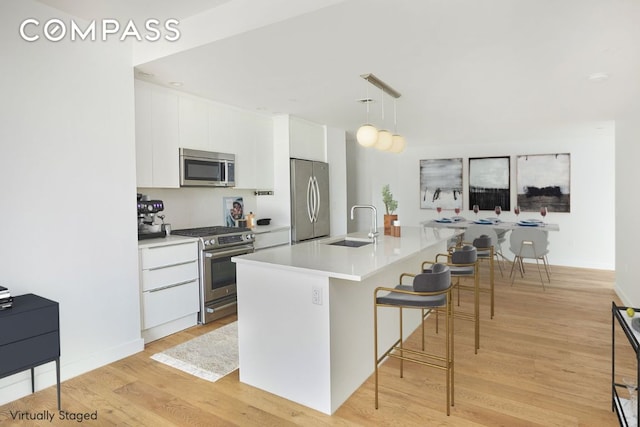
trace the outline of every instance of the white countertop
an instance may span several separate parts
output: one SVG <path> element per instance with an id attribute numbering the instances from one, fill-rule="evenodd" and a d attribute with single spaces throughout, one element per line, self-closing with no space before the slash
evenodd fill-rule
<path id="1" fill-rule="evenodd" d="M 144 239 L 138 241 L 138 248 L 165 246 L 175 244 L 185 243 L 194 241 L 198 241 L 198 238 L 192 237 L 183 236 L 175 235 L 170 235 L 162 238 Z"/>
<path id="2" fill-rule="evenodd" d="M 284 230 L 286 230 L 290 229 L 290 225 L 283 225 L 272 224 L 268 225 L 262 225 L 264 226 L 257 225 L 251 229 L 254 233 L 259 234 Z"/>
<path id="3" fill-rule="evenodd" d="M 390 265 L 412 256 L 425 249 L 463 232 L 458 230 L 423 227 L 413 227 L 403 226 L 401 230 L 402 236 L 398 237 L 387 236 L 383 235 L 381 227 L 377 243 L 358 247 L 333 246 L 326 244 L 344 239 L 344 235 L 287 246 L 276 247 L 269 250 L 235 257 L 231 259 L 238 264 L 268 264 L 273 267 L 304 272 L 348 280 L 361 281 Z M 359 232 L 346 235 L 353 238 L 366 238 L 366 232 Z"/>

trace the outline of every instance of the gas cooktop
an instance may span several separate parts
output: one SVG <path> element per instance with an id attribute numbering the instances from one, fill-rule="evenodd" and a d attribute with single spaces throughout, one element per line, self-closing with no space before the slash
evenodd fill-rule
<path id="1" fill-rule="evenodd" d="M 172 230 L 171 234 L 186 236 L 191 237 L 197 237 L 214 236 L 247 232 L 251 231 L 251 228 L 240 227 L 212 226 L 210 227 L 204 227 L 185 229 Z"/>

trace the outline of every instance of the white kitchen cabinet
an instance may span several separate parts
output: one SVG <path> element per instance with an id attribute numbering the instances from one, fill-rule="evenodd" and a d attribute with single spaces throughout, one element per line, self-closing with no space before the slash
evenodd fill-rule
<path id="1" fill-rule="evenodd" d="M 151 130 L 152 125 L 151 102 L 151 89 L 148 85 L 140 84 L 136 80 L 135 87 L 135 133 L 136 141 L 135 145 L 136 149 L 136 181 L 138 187 L 153 187 L 153 152 Z"/>
<path id="2" fill-rule="evenodd" d="M 236 188 L 272 190 L 274 185 L 273 150 L 273 123 L 271 117 L 232 107 L 138 80 L 135 82 L 136 104 L 136 144 L 137 186 L 147 188 L 179 188 L 179 166 L 178 153 L 180 147 L 224 153 L 233 153 L 236 157 Z"/>
<path id="3" fill-rule="evenodd" d="M 290 243 L 290 227 L 286 226 L 281 227 L 273 226 L 258 226 L 253 229 L 255 236 L 254 246 L 255 250 L 259 250 L 282 245 L 286 245 Z"/>
<path id="4" fill-rule="evenodd" d="M 179 135 L 180 147 L 206 151 L 210 150 L 209 141 L 209 123 L 208 106 L 206 102 L 198 98 L 183 96 L 179 96 Z"/>
<path id="5" fill-rule="evenodd" d="M 137 187 L 179 188 L 179 171 L 178 152 L 180 135 L 179 128 L 179 113 L 178 94 L 160 87 L 136 80 L 135 84 L 136 138 L 136 171 Z"/>
<path id="6" fill-rule="evenodd" d="M 209 147 L 211 151 L 229 153 L 235 154 L 236 136 L 235 130 L 237 126 L 236 114 L 234 109 L 215 103 L 210 103 L 207 108 L 208 116 Z"/>
<path id="7" fill-rule="evenodd" d="M 325 127 L 321 125 L 307 121 L 297 117 L 290 116 L 289 123 L 289 131 L 290 157 L 318 161 L 326 162 Z"/>
<path id="8" fill-rule="evenodd" d="M 142 335 L 146 343 L 179 331 L 197 324 L 197 319 L 200 306 L 199 299 L 198 245 L 197 241 L 178 238 L 167 238 L 166 242 L 156 243 L 139 243 L 139 251 Z"/>

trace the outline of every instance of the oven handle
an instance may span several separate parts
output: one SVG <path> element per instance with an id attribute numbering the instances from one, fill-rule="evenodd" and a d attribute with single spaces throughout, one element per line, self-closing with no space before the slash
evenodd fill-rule
<path id="1" fill-rule="evenodd" d="M 206 258 L 216 259 L 228 256 L 241 255 L 254 252 L 254 247 L 251 245 L 244 245 L 244 246 L 227 250 L 215 251 L 205 251 L 204 254 Z"/>
<path id="2" fill-rule="evenodd" d="M 219 310 L 231 307 L 237 305 L 237 302 L 234 301 L 234 302 L 222 305 L 223 306 L 207 307 L 206 308 L 207 313 L 212 313 L 216 311 L 217 310 Z"/>

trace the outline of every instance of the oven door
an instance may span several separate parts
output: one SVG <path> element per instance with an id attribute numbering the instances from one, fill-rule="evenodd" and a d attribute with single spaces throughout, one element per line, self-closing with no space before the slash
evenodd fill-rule
<path id="1" fill-rule="evenodd" d="M 204 263 L 203 292 L 205 304 L 221 298 L 236 294 L 236 266 L 231 260 L 232 257 L 245 254 L 252 253 L 254 249 L 253 245 L 241 245 L 226 249 L 220 249 L 209 251 L 204 251 Z"/>

